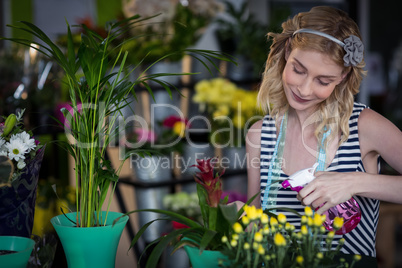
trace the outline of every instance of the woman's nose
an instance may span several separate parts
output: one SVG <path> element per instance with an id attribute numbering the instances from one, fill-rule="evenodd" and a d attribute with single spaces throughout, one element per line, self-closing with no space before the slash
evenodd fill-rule
<path id="1" fill-rule="evenodd" d="M 297 89 L 300 95 L 300 97 L 306 97 L 310 95 L 311 93 L 311 81 L 307 78 L 306 77 L 297 87 Z"/>

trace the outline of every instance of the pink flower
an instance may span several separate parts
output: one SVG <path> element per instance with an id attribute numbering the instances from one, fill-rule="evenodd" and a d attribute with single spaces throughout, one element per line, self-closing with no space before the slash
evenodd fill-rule
<path id="1" fill-rule="evenodd" d="M 195 181 L 199 184 L 204 187 L 208 194 L 208 202 L 209 206 L 213 207 L 217 207 L 220 201 L 222 194 L 222 185 L 220 177 L 224 174 L 225 169 L 219 174 L 214 175 L 214 165 L 218 158 L 210 158 L 206 160 L 201 159 L 197 159 L 197 165 L 194 165 L 201 171 L 195 174 Z"/>
<path id="2" fill-rule="evenodd" d="M 178 122 L 184 122 L 188 128 L 188 120 L 184 118 L 172 115 L 172 116 L 167 117 L 162 123 L 164 127 L 173 128 L 174 124 Z"/>
<path id="3" fill-rule="evenodd" d="M 155 142 L 157 137 L 156 136 L 155 132 L 151 130 L 142 128 L 136 128 L 135 131 L 135 133 L 137 137 L 137 142 L 140 143 L 144 143 L 146 142 L 153 143 Z"/>

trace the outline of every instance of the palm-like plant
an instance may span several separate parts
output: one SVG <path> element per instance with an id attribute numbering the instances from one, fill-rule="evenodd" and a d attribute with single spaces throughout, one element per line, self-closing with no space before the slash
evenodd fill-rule
<path id="1" fill-rule="evenodd" d="M 129 79 L 131 74 L 138 66 L 129 66 L 126 62 L 128 52 L 123 51 L 122 47 L 129 39 L 123 39 L 119 38 L 128 32 L 132 28 L 144 23 L 152 17 L 142 18 L 138 15 L 107 25 L 107 35 L 104 39 L 94 31 L 81 24 L 83 32 L 78 50 L 75 47 L 70 26 L 67 21 L 67 49 L 66 53 L 49 38 L 43 31 L 33 24 L 23 21 L 18 25 L 8 25 L 8 26 L 31 34 L 41 41 L 39 42 L 26 39 L 10 38 L 0 38 L 34 48 L 57 63 L 64 70 L 69 89 L 69 95 L 72 109 L 69 111 L 64 108 L 63 113 L 67 123 L 65 129 L 71 141 L 63 144 L 75 161 L 76 186 L 76 193 L 77 215 L 76 224 L 80 227 L 88 227 L 102 225 L 107 219 L 101 219 L 101 210 L 111 186 L 112 190 L 107 207 L 108 212 L 121 167 L 115 170 L 106 158 L 106 148 L 119 134 L 119 129 L 113 127 L 120 115 L 120 110 L 130 104 L 129 95 L 136 97 L 136 89 L 140 86 L 144 87 L 153 96 L 152 90 L 148 83 L 150 81 L 156 82 L 170 93 L 174 86 L 157 78 L 161 76 L 187 75 L 191 73 L 166 73 L 146 75 L 146 70 L 133 81 Z M 185 50 L 185 53 L 189 54 L 201 61 L 209 71 L 206 61 L 217 67 L 212 60 L 232 60 L 219 52 L 203 50 Z M 170 57 L 173 53 L 162 57 L 154 63 Z M 133 36 L 133 40 L 142 36 Z M 124 160 L 130 156 L 128 152 Z"/>

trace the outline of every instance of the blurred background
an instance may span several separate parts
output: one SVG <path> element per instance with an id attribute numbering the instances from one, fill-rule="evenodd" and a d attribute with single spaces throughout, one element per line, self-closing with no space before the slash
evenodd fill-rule
<path id="1" fill-rule="evenodd" d="M 155 20 L 172 23 L 156 23 L 146 31 L 170 34 L 135 42 L 128 46 L 130 65 L 146 65 L 151 60 L 176 50 L 188 48 L 208 49 L 222 51 L 236 57 L 238 66 L 229 63 L 215 62 L 221 72 L 208 73 L 197 63 L 182 55 L 167 59 L 148 71 L 159 72 L 200 72 L 190 77 L 180 77 L 170 82 L 179 88 L 184 98 L 177 91 L 170 96 L 155 85 L 155 101 L 139 88 L 139 99 L 126 113 L 140 115 L 152 126 L 152 130 L 160 136 L 163 131 L 159 124 L 169 116 L 183 115 L 190 120 L 200 114 L 208 118 L 223 112 L 222 108 L 203 100 L 196 89 L 200 84 L 215 81 L 208 94 L 223 92 L 218 79 L 223 79 L 232 86 L 240 98 L 251 101 L 244 103 L 244 107 L 252 107 L 269 47 L 264 34 L 270 31 L 280 31 L 280 23 L 290 16 L 318 5 L 330 5 L 346 11 L 358 24 L 362 32 L 368 75 L 364 80 L 356 100 L 366 104 L 390 120 L 402 130 L 402 37 L 400 13 L 402 2 L 387 0 L 233 0 L 229 1 L 211 0 L 200 1 L 184 0 L 114 0 L 0 0 L 0 36 L 19 37 L 22 33 L 6 26 L 22 20 L 34 23 L 61 47 L 65 47 L 66 25 L 83 24 L 103 35 L 107 21 L 122 19 L 137 14 L 145 17 L 161 13 Z M 74 176 L 71 161 L 65 152 L 51 142 L 56 139 L 65 139 L 64 133 L 54 119 L 60 119 L 60 108 L 68 106 L 68 89 L 63 83 L 63 74 L 55 63 L 31 50 L 0 40 L 0 115 L 7 115 L 21 109 L 26 108 L 24 122 L 42 143 L 47 143 L 45 158 L 41 170 L 35 216 L 34 235 L 43 236 L 54 233 L 49 221 L 52 216 L 60 214 L 58 208 L 62 205 L 74 207 Z M 166 177 L 149 178 L 146 171 L 137 170 L 132 161 L 125 163 L 113 205 L 116 210 L 126 211 L 142 207 L 166 207 L 169 199 L 181 191 L 191 195 L 195 187 L 188 179 L 193 170 L 183 170 L 183 166 L 169 169 Z M 402 267 L 402 238 L 402 206 L 382 202 L 377 239 L 378 267 Z M 217 141 L 225 144 L 230 141 L 230 151 L 211 147 L 212 138 L 205 133 L 193 133 L 188 137 L 196 144 L 210 144 L 202 151 L 194 152 L 188 142 L 183 142 L 180 152 L 189 159 L 198 153 L 208 156 L 218 155 L 243 159 L 245 155 L 243 139 L 247 128 L 244 123 L 254 116 L 261 116 L 261 112 L 254 109 L 246 109 L 243 120 L 235 130 L 240 132 L 239 141 L 227 140 L 226 136 L 215 137 Z M 144 249 L 141 245 L 129 250 L 130 242 L 137 228 L 150 219 L 143 215 L 134 215 L 123 234 L 115 267 L 137 267 L 138 256 Z M 238 199 L 244 198 L 247 186 L 245 166 L 240 164 L 230 167 L 224 183 L 225 189 Z M 161 262 L 161 267 L 178 267 L 179 252 L 171 257 L 167 254 Z M 54 267 L 66 267 L 60 244 L 52 260 Z M 112 162 L 118 165 L 120 152 L 119 143 L 108 151 Z M 154 232 L 147 234 L 150 240 L 168 230 L 162 226 L 156 226 Z M 205 123 L 201 120 L 194 120 L 190 126 L 195 129 L 205 129 Z M 385 174 L 395 174 L 394 170 L 383 163 L 381 172 Z M 152 108 L 153 103 L 166 104 L 165 107 Z M 175 22 L 179 21 L 192 27 L 179 27 Z M 217 123 L 212 129 L 225 128 L 224 124 Z M 184 268 L 188 263 L 182 255 Z M 225 115 L 234 116 L 230 109 Z M 184 199 L 183 203 L 188 205 L 190 199 Z M 79 32 L 75 31 L 76 38 L 80 38 Z M 145 235 L 143 246 L 148 243 Z M 162 181 L 166 187 L 159 187 Z M 27 34 L 20 37 L 33 37 Z M 51 185 L 57 186 L 55 191 Z"/>

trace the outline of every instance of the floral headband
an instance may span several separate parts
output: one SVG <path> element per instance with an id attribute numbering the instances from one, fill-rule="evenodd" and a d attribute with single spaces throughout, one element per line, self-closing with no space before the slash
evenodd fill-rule
<path id="1" fill-rule="evenodd" d="M 312 29 L 302 28 L 303 29 L 296 30 L 293 34 L 293 36 L 298 33 L 308 33 L 318 35 L 327 38 L 343 47 L 346 53 L 343 59 L 345 67 L 351 66 L 355 66 L 360 63 L 363 59 L 364 46 L 359 37 L 352 35 L 344 40 L 343 42 L 328 34 Z"/>

